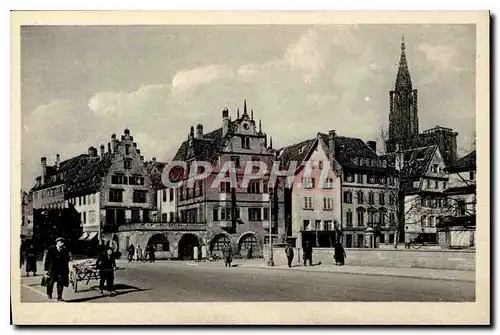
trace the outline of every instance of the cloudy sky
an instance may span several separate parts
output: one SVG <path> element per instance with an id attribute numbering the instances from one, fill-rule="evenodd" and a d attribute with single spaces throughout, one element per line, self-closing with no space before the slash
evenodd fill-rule
<path id="1" fill-rule="evenodd" d="M 263 130 L 272 137 L 276 148 L 312 137 L 319 131 L 337 130 L 339 135 L 360 137 L 365 140 L 377 139 L 381 128 L 388 128 L 389 90 L 393 89 L 399 60 L 401 36 L 405 36 L 408 63 L 414 86 L 419 90 L 420 131 L 438 125 L 450 127 L 459 132 L 458 144 L 461 155 L 471 148 L 475 125 L 475 62 L 476 42 L 474 25 L 338 25 L 318 26 L 152 26 L 22 27 L 21 35 L 22 187 L 29 188 L 40 169 L 40 156 L 47 156 L 49 165 L 53 163 L 56 154 L 60 153 L 63 160 L 87 151 L 88 146 L 107 145 L 112 132 L 120 136 L 128 126 L 146 159 L 170 160 L 180 142 L 186 139 L 191 125 L 202 123 L 206 132 L 221 126 L 221 111 L 226 105 L 234 116 L 246 97 L 256 119 L 262 119 Z"/>

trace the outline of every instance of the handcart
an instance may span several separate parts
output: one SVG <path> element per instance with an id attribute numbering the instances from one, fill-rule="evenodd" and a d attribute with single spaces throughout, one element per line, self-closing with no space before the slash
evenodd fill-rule
<path id="1" fill-rule="evenodd" d="M 77 292 L 78 288 L 78 281 L 86 281 L 87 286 L 91 280 L 99 280 L 100 278 L 99 273 L 96 267 L 96 259 L 82 259 L 84 260 L 73 261 L 69 263 L 70 271 L 70 275 L 69 279 L 72 286 L 74 292 Z"/>

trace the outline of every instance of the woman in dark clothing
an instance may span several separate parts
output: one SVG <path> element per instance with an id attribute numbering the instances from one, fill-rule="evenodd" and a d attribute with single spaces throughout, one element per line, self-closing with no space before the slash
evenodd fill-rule
<path id="1" fill-rule="evenodd" d="M 149 256 L 149 262 L 155 262 L 155 248 L 151 245 L 150 244 L 148 252 Z"/>
<path id="2" fill-rule="evenodd" d="M 345 250 L 344 249 L 341 243 L 337 243 L 335 247 L 335 252 L 334 257 L 335 261 L 335 265 L 344 265 L 344 260 L 346 256 Z"/>
<path id="3" fill-rule="evenodd" d="M 128 262 L 132 262 L 134 258 L 135 252 L 135 248 L 133 244 L 131 244 L 128 249 Z"/>
<path id="4" fill-rule="evenodd" d="M 101 294 L 103 294 L 104 288 L 104 284 L 107 283 L 107 289 L 110 294 L 110 296 L 114 295 L 114 271 L 116 267 L 115 260 L 113 256 L 113 250 L 109 247 L 106 252 L 101 254 L 97 259 L 96 266 L 99 272 L 100 278 L 100 282 L 99 286 L 100 288 Z"/>
<path id="5" fill-rule="evenodd" d="M 30 277 L 29 276 L 30 272 L 33 272 L 33 275 L 36 276 L 37 269 L 36 258 L 36 251 L 33 245 L 29 245 L 25 253 L 26 269 L 26 276 Z"/>

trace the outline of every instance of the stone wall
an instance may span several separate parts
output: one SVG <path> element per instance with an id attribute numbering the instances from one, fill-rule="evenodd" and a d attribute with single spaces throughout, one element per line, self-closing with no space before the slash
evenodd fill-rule
<path id="1" fill-rule="evenodd" d="M 455 250 L 451 251 L 431 250 L 372 249 L 346 249 L 346 265 L 363 266 L 397 267 L 406 268 L 428 268 L 454 270 L 475 271 L 475 251 L 469 250 Z M 313 263 L 317 264 L 320 260 L 322 264 L 333 264 L 333 249 L 323 249 L 317 248 L 313 250 Z M 286 264 L 286 258 L 283 248 L 273 248 L 273 257 L 276 265 L 282 265 Z M 301 249 L 295 247 L 294 252 L 295 257 L 293 263 L 298 264 L 303 261 Z M 267 261 L 268 257 L 268 246 L 265 244 L 264 249 L 265 260 Z"/>

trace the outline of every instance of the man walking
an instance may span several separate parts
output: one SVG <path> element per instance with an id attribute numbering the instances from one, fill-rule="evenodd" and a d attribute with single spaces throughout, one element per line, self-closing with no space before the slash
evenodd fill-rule
<path id="1" fill-rule="evenodd" d="M 114 271 L 116 267 L 115 258 L 114 260 L 113 252 L 110 247 L 107 251 L 99 256 L 96 263 L 96 266 L 99 272 L 100 278 L 100 283 L 99 285 L 100 289 L 102 295 L 103 294 L 104 288 L 104 284 L 107 283 L 107 289 L 111 296 L 115 295 L 114 294 Z"/>
<path id="2" fill-rule="evenodd" d="M 308 241 L 307 241 L 303 248 L 303 252 L 304 266 L 307 266 L 306 263 L 308 261 L 310 266 L 313 266 L 312 259 L 312 252 L 313 252 L 311 243 Z"/>
<path id="3" fill-rule="evenodd" d="M 49 299 L 52 299 L 53 287 L 57 283 L 57 301 L 63 301 L 62 295 L 64 287 L 68 287 L 69 283 L 69 254 L 66 249 L 64 239 L 60 237 L 56 239 L 56 245 L 48 248 L 44 264 L 44 270 L 46 271 L 47 281 L 47 295 Z"/>
<path id="4" fill-rule="evenodd" d="M 288 266 L 288 267 L 292 267 L 292 262 L 294 257 L 294 253 L 293 249 L 290 244 L 288 244 L 285 249 L 285 253 L 287 258 Z"/>
<path id="5" fill-rule="evenodd" d="M 225 267 L 231 267 L 232 257 L 232 249 L 230 244 L 228 243 L 227 243 L 224 248 L 223 250 L 225 261 Z"/>

